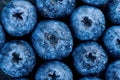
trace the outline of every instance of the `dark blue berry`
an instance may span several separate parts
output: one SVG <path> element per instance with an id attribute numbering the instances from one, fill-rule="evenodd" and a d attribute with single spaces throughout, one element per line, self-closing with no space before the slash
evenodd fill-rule
<path id="1" fill-rule="evenodd" d="M 36 4 L 39 11 L 44 17 L 51 18 L 59 18 L 64 17 L 70 14 L 73 10 L 74 9 L 76 4 L 75 0 L 36 0 Z"/>
<path id="2" fill-rule="evenodd" d="M 13 0 L 11 1 L 3 8 L 1 16 L 1 19 L 3 26 L 8 33 L 13 36 L 23 36 L 31 32 L 35 25 L 37 21 L 37 15 L 35 7 L 29 2 L 25 0 Z"/>
<path id="3" fill-rule="evenodd" d="M 5 42 L 5 34 L 1 25 L 0 26 L 0 49 L 2 47 Z"/>
<path id="4" fill-rule="evenodd" d="M 105 45 L 107 48 L 111 56 L 118 58 L 119 57 L 120 59 L 120 26 L 110 26 L 112 27 L 108 28 L 109 29 L 105 32 L 103 40 Z"/>
<path id="5" fill-rule="evenodd" d="M 74 65 L 78 72 L 83 75 L 99 75 L 99 73 L 103 70 L 104 70 L 105 67 L 107 62 L 108 58 L 105 51 L 103 50 L 102 46 L 95 42 L 84 42 L 86 43 L 81 43 L 74 51 L 73 53 Z"/>
<path id="6" fill-rule="evenodd" d="M 35 55 L 31 47 L 27 42 L 20 40 L 12 40 L 14 41 L 10 41 L 6 43 L 5 44 L 1 50 L 0 57 L 0 67 L 4 73 L 5 73 L 12 77 L 20 77 L 28 75 L 32 70 L 35 65 L 36 61 Z"/>
<path id="7" fill-rule="evenodd" d="M 61 59 L 68 56 L 71 51 L 72 51 L 73 41 L 70 30 L 69 30 L 68 26 L 64 23 L 60 21 L 54 20 L 45 20 L 47 21 L 42 21 L 38 24 L 36 29 L 35 30 L 32 35 L 32 41 L 33 45 L 37 52 L 40 57 L 46 60 L 57 59 Z"/>
<path id="8" fill-rule="evenodd" d="M 108 16 L 111 21 L 116 24 L 120 24 L 120 0 L 111 0 L 111 1 L 108 6 Z"/>
<path id="9" fill-rule="evenodd" d="M 39 68 L 35 76 L 35 80 L 73 80 L 73 76 L 71 71 L 68 66 L 61 62 L 55 61 L 52 61 L 45 63 L 41 66 Z"/>
<path id="10" fill-rule="evenodd" d="M 71 20 L 71 24 L 74 36 L 81 40 L 95 40 L 101 36 L 101 35 L 105 29 L 105 19 L 103 13 L 101 12 L 102 11 L 94 7 L 90 6 L 80 6 L 82 7 L 78 7 L 72 14 L 70 20 Z"/>
<path id="11" fill-rule="evenodd" d="M 106 73 L 106 80 L 120 80 L 120 60 L 116 60 L 118 61 L 115 61 L 108 66 Z"/>
<path id="12" fill-rule="evenodd" d="M 102 79 L 95 77 L 84 77 L 80 79 L 78 80 L 102 80 Z"/>
<path id="13" fill-rule="evenodd" d="M 106 4 L 109 0 L 81 0 L 85 3 L 95 5 L 102 5 Z"/>

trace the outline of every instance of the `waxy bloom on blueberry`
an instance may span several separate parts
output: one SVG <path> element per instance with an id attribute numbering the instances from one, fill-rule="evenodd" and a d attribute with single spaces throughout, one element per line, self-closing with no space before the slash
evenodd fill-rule
<path id="1" fill-rule="evenodd" d="M 33 69 L 34 65 L 35 67 L 36 60 L 35 55 L 30 45 L 26 42 L 22 40 L 12 40 L 14 41 L 10 41 L 6 43 L 5 44 L 2 49 L 0 53 L 0 67 L 2 71 L 6 74 L 7 74 L 12 77 L 20 77 L 28 75 Z"/>
<path id="2" fill-rule="evenodd" d="M 102 34 L 105 29 L 105 22 L 104 13 L 103 15 L 102 11 L 95 7 L 89 6 L 80 6 L 82 7 L 78 7 L 72 14 L 70 19 L 71 23 L 71 27 L 74 35 L 76 37 L 80 40 L 95 40 L 99 38 Z"/>
<path id="3" fill-rule="evenodd" d="M 1 21 L 3 25 L 3 26 L 8 33 L 13 36 L 23 36 L 31 32 L 35 25 L 37 21 L 37 17 L 36 8 L 29 2 L 25 0 L 13 0 L 11 1 L 3 8 L 1 16 Z"/>
<path id="4" fill-rule="evenodd" d="M 35 76 L 35 80 L 73 80 L 73 76 L 71 71 L 67 65 L 61 62 L 57 61 L 52 61 L 45 63 L 39 67 L 39 68 Z"/>
<path id="5" fill-rule="evenodd" d="M 38 24 L 36 28 L 32 34 L 32 42 L 34 47 L 38 54 L 42 59 L 49 60 L 57 59 L 59 60 L 64 58 L 68 56 L 72 50 L 73 43 L 73 39 L 70 31 L 67 25 L 64 23 L 60 21 L 54 20 L 45 20 L 47 21 L 42 21 Z"/>

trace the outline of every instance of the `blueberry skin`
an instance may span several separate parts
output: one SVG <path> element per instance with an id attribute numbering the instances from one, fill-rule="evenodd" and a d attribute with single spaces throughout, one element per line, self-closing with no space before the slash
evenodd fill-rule
<path id="1" fill-rule="evenodd" d="M 100 6 L 105 4 L 110 0 L 82 0 L 83 2 L 89 4 L 97 6 Z"/>
<path id="2" fill-rule="evenodd" d="M 119 76 L 120 72 L 120 60 L 117 60 L 115 61 L 109 65 L 106 72 L 106 77 L 105 75 L 106 79 L 107 80 L 120 80 L 120 74 Z"/>
<path id="3" fill-rule="evenodd" d="M 8 33 L 13 36 L 17 36 L 18 37 L 23 36 L 31 32 L 35 25 L 37 21 L 37 17 L 36 8 L 29 2 L 25 0 L 13 0 L 9 2 L 8 3 L 3 9 L 1 15 L 1 21 L 3 25 L 3 26 Z"/>
<path id="4" fill-rule="evenodd" d="M 108 18 L 115 24 L 120 24 L 120 9 L 119 11 L 120 7 L 120 0 L 111 0 L 111 1 L 108 5 Z"/>
<path id="5" fill-rule="evenodd" d="M 0 50 L 1 48 L 5 42 L 6 36 L 5 38 L 5 34 L 1 25 L 0 23 Z"/>
<path id="6" fill-rule="evenodd" d="M 71 26 L 71 27 L 73 31 L 74 36 L 78 38 L 80 40 L 95 40 L 100 37 L 105 29 L 105 21 L 104 14 L 101 12 L 102 11 L 94 7 L 90 6 L 80 6 L 82 7 L 78 7 L 72 14 L 70 18 Z"/>
<path id="7" fill-rule="evenodd" d="M 60 18 L 70 15 L 73 10 L 74 10 L 76 3 L 76 1 L 74 0 L 36 0 L 36 3 L 38 10 L 41 14 L 42 15 L 47 18 Z"/>
<path id="8" fill-rule="evenodd" d="M 102 80 L 102 79 L 95 77 L 84 77 L 80 79 L 78 80 Z"/>
<path id="9" fill-rule="evenodd" d="M 112 26 L 109 28 L 108 29 L 105 33 L 103 38 L 104 44 L 107 48 L 109 52 L 110 55 L 116 58 L 120 58 L 120 26 Z"/>
<path id="10" fill-rule="evenodd" d="M 99 75 L 102 70 L 104 70 L 105 67 L 108 60 L 108 56 L 107 56 L 105 51 L 103 50 L 102 46 L 95 42 L 83 42 L 85 43 L 81 43 L 73 52 L 73 55 L 74 65 L 78 72 L 82 75 Z"/>
<path id="11" fill-rule="evenodd" d="M 73 43 L 73 39 L 70 31 L 67 25 L 64 23 L 60 21 L 54 20 L 44 20 L 46 21 L 41 21 L 37 26 L 35 30 L 33 31 L 32 35 L 31 39 L 32 37 L 32 42 L 35 49 L 40 57 L 45 60 L 51 60 L 55 59 L 59 60 L 64 58 L 68 56 L 72 50 Z"/>
<path id="12" fill-rule="evenodd" d="M 1 50 L 0 55 L 0 67 L 3 72 L 12 77 L 22 77 L 28 75 L 33 69 L 36 63 L 36 60 L 35 55 L 33 51 L 31 46 L 26 42 L 22 40 L 12 40 L 14 41 L 10 41 L 6 43 L 5 44 Z"/>
<path id="13" fill-rule="evenodd" d="M 35 80 L 73 80 L 73 75 L 71 71 L 67 65 L 61 62 L 57 61 L 50 61 L 46 63 L 45 63 L 39 67 L 38 71 L 37 71 L 35 76 Z"/>

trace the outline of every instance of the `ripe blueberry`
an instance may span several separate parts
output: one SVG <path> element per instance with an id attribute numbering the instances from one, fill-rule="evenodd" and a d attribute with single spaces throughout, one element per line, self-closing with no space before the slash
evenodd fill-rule
<path id="1" fill-rule="evenodd" d="M 32 41 L 33 45 L 37 52 L 40 57 L 46 60 L 57 59 L 61 59 L 68 56 L 71 51 L 72 51 L 73 41 L 70 30 L 69 30 L 68 26 L 64 23 L 60 21 L 54 20 L 45 20 L 47 21 L 42 21 L 38 24 L 36 29 L 35 30 L 32 35 Z"/>
<path id="2" fill-rule="evenodd" d="M 120 80 L 120 60 L 116 60 L 118 61 L 115 61 L 108 66 L 106 73 L 106 80 Z"/>
<path id="3" fill-rule="evenodd" d="M 75 7 L 76 3 L 75 0 L 36 0 L 36 4 L 39 11 L 44 17 L 49 18 L 59 18 L 64 17 L 68 15 L 72 12 Z"/>
<path id="4" fill-rule="evenodd" d="M 120 24 L 120 0 L 111 0 L 111 1 L 108 5 L 108 16 L 111 21 L 116 24 Z"/>
<path id="5" fill-rule="evenodd" d="M 103 50 L 102 46 L 95 42 L 84 42 L 86 43 L 82 43 L 74 50 L 73 55 L 74 65 L 78 72 L 83 75 L 99 75 L 99 73 L 103 70 L 104 70 L 105 67 L 107 62 L 108 58 L 105 51 Z"/>
<path id="6" fill-rule="evenodd" d="M 41 66 L 40 67 L 37 72 L 35 76 L 35 80 L 73 80 L 73 76 L 71 71 L 68 66 L 61 62 L 55 61 L 51 61 L 46 63 L 45 63 Z"/>
<path id="7" fill-rule="evenodd" d="M 23 36 L 31 32 L 31 31 L 34 27 L 37 21 L 37 15 L 35 7 L 29 2 L 25 0 L 13 0 L 11 1 L 3 8 L 1 16 L 1 21 L 3 25 L 3 26 L 8 33 L 13 36 Z"/>
<path id="8" fill-rule="evenodd" d="M 120 26 L 112 26 L 109 28 L 108 29 L 105 33 L 103 39 L 104 43 L 108 50 L 110 55 L 117 58 L 120 58 Z"/>
<path id="9" fill-rule="evenodd" d="M 103 13 L 101 12 L 102 11 L 94 7 L 90 6 L 80 6 L 82 7 L 78 7 L 72 14 L 70 19 L 71 23 L 71 24 L 73 31 L 74 36 L 81 40 L 95 40 L 101 36 L 101 35 L 105 29 L 105 19 Z"/>
<path id="10" fill-rule="evenodd" d="M 22 40 L 12 40 L 14 41 L 10 41 L 6 43 L 5 44 L 1 50 L 0 55 L 0 67 L 2 71 L 12 77 L 20 77 L 28 75 L 32 70 L 35 65 L 36 61 L 35 55 L 30 45 L 26 42 Z"/>

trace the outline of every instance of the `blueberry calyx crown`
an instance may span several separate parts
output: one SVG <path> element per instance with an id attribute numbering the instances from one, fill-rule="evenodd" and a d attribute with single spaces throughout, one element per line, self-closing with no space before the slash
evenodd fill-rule
<path id="1" fill-rule="evenodd" d="M 87 55 L 85 55 L 87 59 L 93 62 L 95 61 L 96 58 L 97 57 L 92 54 L 94 53 L 90 53 Z"/>
<path id="2" fill-rule="evenodd" d="M 13 56 L 12 61 L 18 64 L 20 60 L 21 60 L 23 59 L 19 57 L 21 56 L 15 52 L 13 52 L 12 55 Z"/>
<path id="3" fill-rule="evenodd" d="M 51 80 L 57 80 L 58 77 L 60 77 L 60 75 L 58 75 L 57 76 L 56 71 L 52 71 L 54 72 L 48 74 L 48 76 L 52 78 Z"/>
<path id="4" fill-rule="evenodd" d="M 80 22 L 84 23 L 84 26 L 87 27 L 91 27 L 92 26 L 92 22 L 91 19 L 90 19 L 86 16 L 82 18 L 84 19 Z"/>
<path id="5" fill-rule="evenodd" d="M 22 16 L 23 12 L 21 12 L 13 14 L 13 17 L 17 17 L 15 18 L 18 19 L 23 20 Z"/>
<path id="6" fill-rule="evenodd" d="M 48 40 L 50 43 L 50 44 L 54 46 L 55 45 L 58 43 L 58 39 L 55 35 L 47 33 L 45 33 L 45 37 L 47 41 Z"/>

